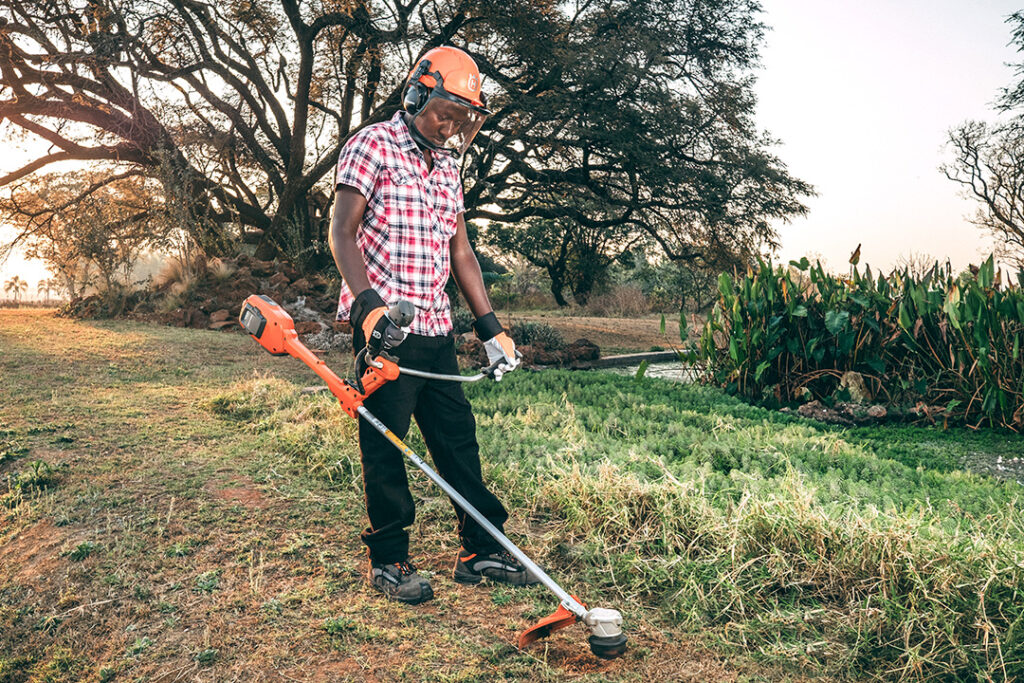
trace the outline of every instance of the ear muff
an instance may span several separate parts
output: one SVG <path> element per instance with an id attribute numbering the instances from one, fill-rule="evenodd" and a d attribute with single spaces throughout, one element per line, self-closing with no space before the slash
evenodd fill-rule
<path id="1" fill-rule="evenodd" d="M 425 105 L 429 95 L 429 90 L 425 85 L 419 82 L 414 82 L 409 85 L 404 98 L 403 105 L 405 110 L 414 115 L 420 111 Z"/>
<path id="2" fill-rule="evenodd" d="M 430 92 L 426 85 L 421 82 L 420 78 L 429 72 L 431 64 L 430 60 L 425 59 L 420 61 L 416 68 L 410 76 L 408 83 L 408 87 L 403 100 L 403 105 L 406 111 L 414 115 L 420 111 L 425 105 L 429 97 Z"/>

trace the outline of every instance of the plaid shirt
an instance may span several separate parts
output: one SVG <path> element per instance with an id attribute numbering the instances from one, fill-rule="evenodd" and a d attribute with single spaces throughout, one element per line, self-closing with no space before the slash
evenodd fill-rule
<path id="1" fill-rule="evenodd" d="M 390 305 L 402 299 L 412 302 L 417 310 L 410 332 L 426 336 L 443 336 L 452 330 L 450 303 L 444 288 L 450 272 L 449 242 L 456 231 L 458 214 L 464 211 L 463 191 L 456 163 L 449 154 L 434 154 L 430 172 L 399 111 L 391 120 L 368 126 L 349 139 L 340 153 L 335 183 L 353 187 L 367 198 L 367 206 L 355 239 L 363 257 L 371 287 Z M 348 321 L 355 293 L 342 283 L 337 320 Z"/>

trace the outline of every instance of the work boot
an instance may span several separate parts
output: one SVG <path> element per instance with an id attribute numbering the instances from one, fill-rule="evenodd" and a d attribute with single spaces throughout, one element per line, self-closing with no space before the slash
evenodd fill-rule
<path id="1" fill-rule="evenodd" d="M 471 584 L 478 584 L 485 576 L 492 580 L 516 586 L 523 586 L 538 583 L 540 579 L 529 573 L 526 569 L 516 558 L 506 551 L 502 551 L 485 554 L 470 553 L 465 548 L 461 548 L 455 563 L 453 575 L 454 580 L 460 583 Z"/>
<path id="2" fill-rule="evenodd" d="M 409 604 L 418 604 L 432 599 L 433 592 L 428 580 L 418 574 L 415 567 L 409 562 L 405 561 L 389 564 L 378 563 L 371 560 L 370 577 L 372 585 L 391 599 Z"/>

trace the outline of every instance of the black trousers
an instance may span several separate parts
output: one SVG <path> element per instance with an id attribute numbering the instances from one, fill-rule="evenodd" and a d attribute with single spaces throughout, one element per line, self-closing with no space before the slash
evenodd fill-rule
<path id="1" fill-rule="evenodd" d="M 402 440 L 409 430 L 411 417 L 415 417 L 438 473 L 500 530 L 509 516 L 500 501 L 487 489 L 482 480 L 478 446 L 472 409 L 459 383 L 401 375 L 398 379 L 387 383 L 365 400 L 364 406 Z M 409 536 L 407 529 L 414 521 L 415 505 L 409 489 L 404 455 L 366 421 L 359 419 L 359 434 L 365 498 L 370 525 L 361 535 L 373 561 L 384 563 L 398 562 L 408 558 Z M 394 352 L 401 366 L 435 373 L 459 374 L 453 336 L 429 337 L 410 334 Z M 472 552 L 488 553 L 502 549 L 480 526 L 454 504 L 462 545 Z M 364 342 L 360 330 L 354 330 L 353 347 L 360 350 Z"/>

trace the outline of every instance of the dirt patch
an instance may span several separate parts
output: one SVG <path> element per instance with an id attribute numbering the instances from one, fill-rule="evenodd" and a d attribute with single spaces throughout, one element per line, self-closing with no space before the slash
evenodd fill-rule
<path id="1" fill-rule="evenodd" d="M 555 314 L 534 314 L 522 315 L 514 314 L 500 316 L 506 324 L 519 321 L 544 323 L 550 325 L 560 332 L 567 343 L 584 338 L 598 345 L 603 356 L 625 353 L 645 352 L 654 349 L 668 350 L 681 345 L 678 332 L 678 320 L 666 315 L 666 332 L 661 332 L 661 316 L 652 314 L 637 318 L 612 318 L 573 316 L 563 316 Z M 691 333 L 696 324 L 691 319 L 690 323 Z"/>
<path id="2" fill-rule="evenodd" d="M 3 569 L 0 573 L 11 577 L 13 583 L 35 585 L 46 577 L 54 575 L 60 562 L 59 553 L 67 538 L 67 534 L 47 520 L 38 522 L 15 534 L 9 542 L 3 545 L 0 551 L 0 565 Z"/>
<path id="3" fill-rule="evenodd" d="M 205 488 L 214 498 L 235 504 L 239 504 L 249 509 L 265 509 L 271 505 L 271 501 L 260 491 L 256 488 L 256 484 L 251 479 L 243 478 L 235 478 L 231 485 L 222 487 L 220 483 L 210 482 Z"/>

